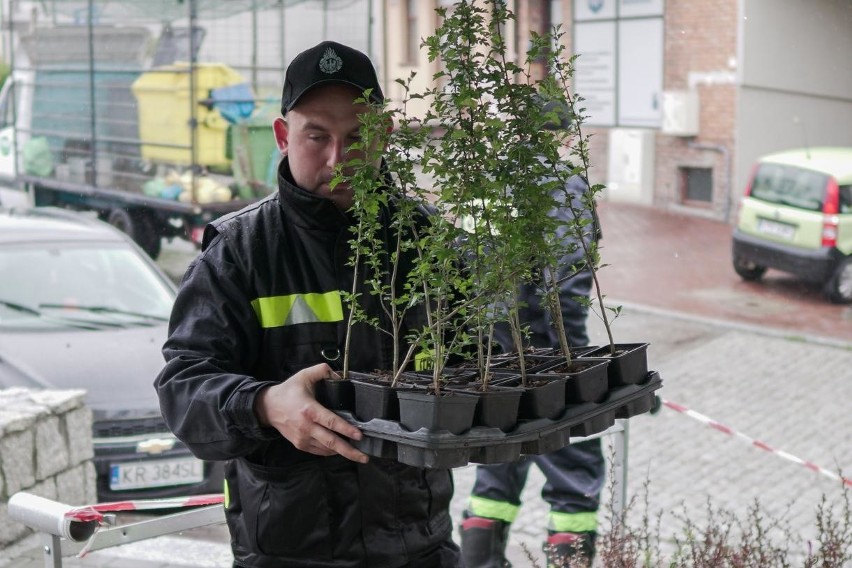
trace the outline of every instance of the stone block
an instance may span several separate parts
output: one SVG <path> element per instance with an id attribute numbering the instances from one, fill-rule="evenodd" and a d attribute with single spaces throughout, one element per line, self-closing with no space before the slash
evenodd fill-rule
<path id="1" fill-rule="evenodd" d="M 57 487 L 55 478 L 51 477 L 25 490 L 35 495 L 51 500 L 58 501 Z"/>
<path id="2" fill-rule="evenodd" d="M 37 405 L 46 407 L 54 414 L 62 414 L 83 406 L 84 402 L 85 390 L 76 389 L 74 390 L 60 390 L 62 391 L 50 390 L 32 391 L 29 398 Z"/>
<path id="3" fill-rule="evenodd" d="M 35 424 L 38 415 L 33 413 L 30 409 L 23 409 L 19 405 L 6 407 L 0 406 L 0 437 L 13 433 L 28 430 Z M 0 405 L 4 404 L 1 400 Z"/>
<path id="4" fill-rule="evenodd" d="M 0 441 L 0 468 L 5 479 L 5 495 L 9 496 L 22 489 L 32 486 L 35 482 L 35 458 L 34 435 L 33 431 L 24 431 L 6 435 Z"/>
<path id="5" fill-rule="evenodd" d="M 85 494 L 85 503 L 97 503 L 97 473 L 93 462 L 89 461 L 82 464 L 84 472 Z"/>
<path id="6" fill-rule="evenodd" d="M 91 504 L 86 484 L 87 478 L 85 464 L 81 464 L 73 468 L 57 475 L 55 479 L 57 495 L 57 500 L 62 503 L 70 505 L 80 505 Z"/>
<path id="7" fill-rule="evenodd" d="M 5 501 L 0 501 L 0 551 L 23 538 L 32 532 L 29 528 L 22 524 L 11 520 L 8 514 L 8 506 Z"/>
<path id="8" fill-rule="evenodd" d="M 60 419 L 56 415 L 37 422 L 35 435 L 36 453 L 36 479 L 40 481 L 67 469 L 69 465 L 69 450 L 66 444 L 66 439 L 60 429 Z"/>
<path id="9" fill-rule="evenodd" d="M 92 415 L 91 410 L 86 407 L 81 407 L 72 410 L 63 416 L 64 430 L 67 440 L 67 444 L 69 456 L 69 461 L 72 466 L 93 458 L 94 453 L 92 439 Z"/>

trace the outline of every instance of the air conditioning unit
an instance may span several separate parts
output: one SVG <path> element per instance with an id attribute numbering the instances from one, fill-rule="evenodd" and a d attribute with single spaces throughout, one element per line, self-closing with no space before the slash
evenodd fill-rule
<path id="1" fill-rule="evenodd" d="M 696 136 L 699 132 L 699 99 L 698 92 L 694 90 L 680 90 L 678 91 L 664 91 L 663 96 L 663 110 L 662 133 L 674 136 Z"/>

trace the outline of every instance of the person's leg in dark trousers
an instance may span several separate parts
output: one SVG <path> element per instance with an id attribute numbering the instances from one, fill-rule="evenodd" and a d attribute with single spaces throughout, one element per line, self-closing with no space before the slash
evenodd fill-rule
<path id="1" fill-rule="evenodd" d="M 546 482 L 542 489 L 542 498 L 551 506 L 549 530 L 553 532 L 594 532 L 597 527 L 596 515 L 605 474 L 605 467 L 600 438 L 569 445 L 550 453 L 532 458 L 545 476 Z"/>
<path id="2" fill-rule="evenodd" d="M 591 560 L 594 553 L 599 497 L 606 476 L 600 438 L 568 446 L 546 455 L 536 456 L 513 463 L 477 467 L 477 477 L 462 524 L 462 554 L 468 568 L 498 568 L 510 566 L 504 557 L 510 524 L 516 517 L 531 461 L 535 461 L 545 476 L 546 482 L 542 490 L 542 497 L 550 506 L 546 547 L 548 559 L 579 553 Z M 583 272 L 567 278 L 572 263 L 566 262 L 560 270 L 560 305 L 564 327 L 570 346 L 586 346 L 589 342 L 586 329 L 587 309 L 575 300 L 573 296 L 588 296 L 592 282 L 591 273 Z M 520 296 L 524 304 L 519 311 L 520 320 L 529 324 L 527 344 L 536 347 L 559 347 L 559 342 L 550 317 L 535 286 L 526 284 L 521 287 Z M 507 325 L 495 328 L 495 338 L 507 352 L 514 350 Z"/>
<path id="3" fill-rule="evenodd" d="M 509 527 L 516 517 L 521 504 L 520 499 L 532 461 L 528 458 L 522 458 L 518 461 L 501 464 L 477 466 L 475 483 L 471 493 L 469 505 L 461 524 L 461 548 L 466 568 L 504 568 L 512 565 L 505 559 L 505 550 L 508 539 Z"/>
<path id="4" fill-rule="evenodd" d="M 544 474 L 547 481 L 542 491 L 542 497 L 550 506 L 547 541 L 545 545 L 550 565 L 553 559 L 579 554 L 587 558 L 590 563 L 594 556 L 594 544 L 597 533 L 597 513 L 600 495 L 605 479 L 605 463 L 603 458 L 600 438 L 569 445 L 546 455 L 536 457 L 536 464 Z M 570 345 L 576 347 L 587 346 L 589 342 L 586 324 L 589 310 L 573 298 L 577 296 L 588 297 L 592 284 L 592 274 L 587 271 L 570 276 L 570 264 L 566 262 L 560 269 L 559 276 L 561 282 L 559 299 L 563 324 Z M 558 345 L 557 333 L 550 327 L 552 345 Z"/>

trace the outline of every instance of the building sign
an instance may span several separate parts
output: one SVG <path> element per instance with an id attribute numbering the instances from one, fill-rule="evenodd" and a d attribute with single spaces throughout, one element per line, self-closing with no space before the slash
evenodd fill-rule
<path id="1" fill-rule="evenodd" d="M 601 126 L 614 126 L 616 122 L 616 74 L 615 59 L 616 23 L 612 21 L 579 23 L 575 24 L 575 35 L 574 42 L 575 50 L 579 55 L 575 62 L 574 89 L 576 93 L 585 99 L 579 106 L 585 109 L 586 124 Z"/>
<path id="2" fill-rule="evenodd" d="M 574 0 L 573 4 L 574 8 L 574 21 L 583 21 L 607 19 L 611 19 L 616 17 L 616 6 L 617 0 Z"/>

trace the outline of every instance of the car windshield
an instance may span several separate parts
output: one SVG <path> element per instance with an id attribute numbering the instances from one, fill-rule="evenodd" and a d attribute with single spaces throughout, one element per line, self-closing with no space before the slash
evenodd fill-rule
<path id="1" fill-rule="evenodd" d="M 168 320 L 174 297 L 172 290 L 135 250 L 119 243 L 75 244 L 52 243 L 22 246 L 18 244 L 0 248 L 0 328 L 22 329 L 74 328 L 101 329 L 108 327 L 126 327 L 151 325 Z"/>
<path id="2" fill-rule="evenodd" d="M 818 212 L 822 211 L 828 179 L 826 175 L 817 172 L 799 168 L 777 164 L 767 163 L 760 165 L 757 171 L 751 189 L 751 197 L 772 203 L 791 206 Z"/>

